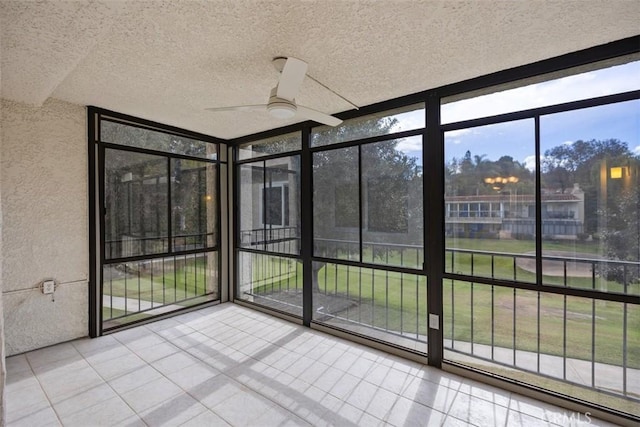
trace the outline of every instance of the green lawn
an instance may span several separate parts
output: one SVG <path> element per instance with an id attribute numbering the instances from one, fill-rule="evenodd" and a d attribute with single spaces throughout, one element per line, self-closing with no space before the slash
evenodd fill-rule
<path id="1" fill-rule="evenodd" d="M 491 256 L 474 254 L 472 263 L 471 254 L 463 253 L 455 253 L 452 260 L 452 254 L 448 252 L 445 261 L 445 271 L 449 272 L 509 280 L 516 280 L 522 282 L 535 283 L 536 278 L 534 273 L 514 266 L 514 260 L 512 256 L 494 256 L 494 264 L 491 266 Z M 522 240 L 470 239 L 462 238 L 460 239 L 450 239 L 447 246 L 462 249 L 519 254 L 533 253 L 536 245 L 531 241 Z M 610 292 L 625 293 L 624 285 L 613 281 L 606 280 L 597 276 L 594 283 L 593 277 L 567 277 L 566 284 L 563 276 L 556 276 L 544 275 L 543 280 L 544 284 L 589 289 L 604 289 Z M 561 241 L 543 241 L 543 251 L 561 251 L 570 253 L 598 255 L 600 249 L 599 244 L 595 242 Z M 636 283 L 628 285 L 627 293 L 640 295 L 640 284 Z"/>
<path id="2" fill-rule="evenodd" d="M 564 356 L 591 361 L 593 335 L 595 339 L 595 361 L 617 365 L 623 365 L 623 303 L 599 301 L 576 297 L 566 297 L 566 311 L 564 296 L 542 292 L 538 301 L 538 292 L 511 289 L 502 287 L 448 281 L 443 287 L 444 299 L 444 338 L 470 342 L 473 331 L 473 343 L 490 344 L 492 340 L 495 346 L 536 352 L 539 348 L 541 353 Z M 627 367 L 640 368 L 640 308 L 635 305 L 627 307 Z M 592 331 L 592 320 L 595 316 L 595 329 Z M 471 307 L 473 307 L 473 325 L 471 319 Z M 564 328 L 566 318 L 566 335 Z"/>
<path id="3" fill-rule="evenodd" d="M 566 297 L 560 295 L 541 293 L 519 290 L 515 292 L 512 288 L 446 281 L 443 287 L 445 338 L 470 342 L 472 337 L 471 300 L 473 295 L 473 342 L 523 350 L 542 353 L 586 360 L 591 360 L 593 350 L 595 361 L 618 365 L 623 363 L 623 338 L 624 310 L 622 303 L 599 301 L 575 297 Z M 326 264 L 319 270 L 316 291 L 350 301 L 351 305 L 336 315 L 364 324 L 396 332 L 421 335 L 423 340 L 427 332 L 426 317 L 426 278 L 422 276 L 330 264 Z M 285 288 L 301 288 L 302 269 L 300 264 L 283 258 L 261 256 L 262 269 L 253 270 L 254 294 L 270 294 Z M 627 367 L 640 368 L 640 308 L 630 304 L 627 308 Z M 490 240 L 458 239 L 456 243 L 469 249 L 479 249 L 487 251 L 523 253 L 531 251 L 530 242 L 513 240 Z M 573 242 L 549 242 L 544 249 L 596 253 L 598 248 L 596 244 Z M 513 273 L 513 260 L 504 258 L 494 260 L 493 271 L 494 277 L 510 277 Z M 489 257 L 474 257 L 474 272 L 479 275 L 483 272 L 492 272 Z M 568 284 L 574 287 L 592 287 L 592 278 L 573 278 Z M 517 268 L 517 280 L 535 282 L 535 274 Z M 545 277 L 545 283 L 562 285 L 562 277 Z M 604 281 L 608 291 L 622 290 L 620 284 Z M 461 255 L 455 262 L 470 265 L 469 256 Z M 398 253 L 392 254 L 390 264 L 398 261 Z M 591 320 L 594 316 L 596 320 L 593 331 Z M 514 325 L 514 306 L 516 317 Z"/>
<path id="4" fill-rule="evenodd" d="M 493 286 L 446 280 L 443 286 L 444 318 L 444 338 L 510 348 L 552 354 L 591 361 L 592 350 L 596 361 L 618 365 L 623 363 L 623 342 L 624 304 L 573 297 L 566 297 L 558 295 Z M 416 339 L 424 340 L 427 333 L 427 312 L 426 277 L 326 263 L 318 272 L 316 287 L 316 307 L 323 294 L 334 298 L 326 301 L 344 301 L 331 313 L 342 318 L 395 333 L 413 334 Z M 204 260 L 186 260 L 173 271 L 163 273 L 157 265 L 143 272 L 130 272 L 124 277 L 113 278 L 105 277 L 105 294 L 168 304 L 175 303 L 205 294 Z M 252 254 L 252 294 L 276 297 L 279 292 L 302 289 L 302 264 L 293 259 Z M 626 360 L 628 367 L 640 368 L 640 310 L 638 305 L 627 305 Z M 490 240 L 458 239 L 455 243 L 468 249 L 521 253 L 530 251 L 530 242 L 513 240 Z M 513 262 L 509 259 L 496 259 L 492 267 L 487 257 L 474 257 L 474 273 L 478 275 L 488 271 L 496 278 L 513 274 Z M 554 250 L 577 251 L 581 253 L 596 253 L 596 245 L 576 242 L 552 243 Z M 399 264 L 400 252 L 391 252 L 371 259 Z M 517 280 L 534 282 L 534 274 L 517 268 Z M 591 287 L 591 278 L 574 278 L 569 285 Z M 455 266 L 470 266 L 469 255 L 459 255 Z M 105 309 L 105 319 L 123 314 L 116 310 Z M 562 284 L 561 278 L 545 277 L 545 283 Z M 621 289 L 619 284 L 606 282 L 609 290 Z M 596 318 L 593 330 L 591 318 Z"/>
<path id="5" fill-rule="evenodd" d="M 175 269 L 171 270 L 166 266 L 163 273 L 162 264 L 153 264 L 144 269 L 123 271 L 105 271 L 103 290 L 105 296 L 112 296 L 163 304 L 181 304 L 182 301 L 205 295 L 217 289 L 216 280 L 206 276 L 206 260 L 191 258 L 186 260 L 178 259 Z M 118 307 L 110 308 L 106 306 L 103 310 L 103 316 L 105 320 L 123 315 L 124 311 Z"/>
<path id="6" fill-rule="evenodd" d="M 531 240 L 499 239 L 447 238 L 446 245 L 447 248 L 469 249 L 494 252 L 523 253 L 535 251 L 535 241 Z M 588 253 L 597 254 L 600 249 L 598 242 L 583 242 L 570 240 L 564 241 L 549 241 L 543 240 L 543 251 L 563 251 L 581 253 Z"/>

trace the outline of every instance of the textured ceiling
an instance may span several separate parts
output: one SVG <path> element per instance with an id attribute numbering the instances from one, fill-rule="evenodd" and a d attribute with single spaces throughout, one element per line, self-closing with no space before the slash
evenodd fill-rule
<path id="1" fill-rule="evenodd" d="M 219 0 L 215 1 L 0 1 L 2 97 L 39 106 L 50 97 L 79 104 L 98 106 L 223 138 L 231 138 L 281 126 L 297 121 L 278 121 L 264 113 L 204 111 L 208 107 L 265 103 L 279 76 L 270 62 L 274 56 L 294 56 L 309 62 L 309 74 L 358 105 L 365 105 L 640 34 L 640 2 L 636 0 L 480 1 L 284 1 Z M 332 114 L 352 108 L 349 104 L 311 80 L 305 79 L 297 102 Z"/>

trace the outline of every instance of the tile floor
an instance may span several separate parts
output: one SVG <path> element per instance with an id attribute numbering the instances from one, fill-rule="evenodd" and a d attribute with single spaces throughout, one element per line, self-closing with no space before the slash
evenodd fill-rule
<path id="1" fill-rule="evenodd" d="M 296 325 L 231 303 L 227 303 L 99 338 L 78 340 L 7 358 L 7 426 L 152 426 L 169 425 L 200 426 L 294 426 L 298 425 L 373 426 L 383 425 L 404 426 L 527 426 L 586 423 L 586 419 L 563 409 L 454 375 Z M 610 425 L 591 419 L 591 424 Z"/>

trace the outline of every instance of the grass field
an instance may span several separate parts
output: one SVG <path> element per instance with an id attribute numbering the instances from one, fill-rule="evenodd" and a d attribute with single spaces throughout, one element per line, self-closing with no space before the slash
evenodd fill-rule
<path id="1" fill-rule="evenodd" d="M 213 293 L 217 293 L 218 286 L 216 274 L 207 273 L 207 262 L 214 262 L 208 269 L 215 271 L 215 259 L 207 261 L 205 257 L 193 257 L 185 258 L 177 257 L 174 265 L 174 259 L 168 260 L 165 264 L 159 263 L 151 263 L 144 266 L 140 263 L 131 263 L 127 269 L 105 266 L 104 274 L 103 293 L 106 297 L 111 296 L 125 298 L 132 301 L 153 302 L 155 306 L 171 304 L 184 305 L 183 301 Z M 114 307 L 103 307 L 103 319 L 107 320 L 125 315 L 124 307 L 118 307 L 114 302 Z M 127 319 L 132 320 L 136 316 L 133 312 Z"/>
<path id="2" fill-rule="evenodd" d="M 446 280 L 443 284 L 444 338 L 536 352 L 573 358 L 622 365 L 626 356 L 626 366 L 640 369 L 640 306 L 602 301 L 479 284 Z M 361 324 L 409 336 L 424 341 L 427 333 L 427 289 L 425 276 L 334 264 L 321 264 L 319 268 L 315 285 L 316 294 L 328 295 L 343 302 L 332 314 Z M 211 292 L 211 278 L 205 281 L 205 258 L 177 259 L 175 269 L 163 271 L 161 264 L 153 264 L 125 272 L 105 270 L 104 294 L 137 300 L 152 301 L 159 304 L 176 304 Z M 294 260 L 266 255 L 244 254 L 243 264 L 251 260 L 251 278 L 241 280 L 252 294 L 276 297 L 283 290 L 302 290 L 302 265 Z M 514 240 L 495 240 L 455 239 L 458 248 L 517 253 L 531 252 L 531 242 Z M 513 261 L 508 258 L 495 259 L 492 266 L 489 258 L 476 256 L 473 263 L 474 273 L 491 272 L 496 278 L 513 274 Z M 599 249 L 596 244 L 573 242 L 549 242 L 544 249 L 596 254 Z M 389 252 L 381 256 L 366 252 L 365 257 L 398 265 L 400 253 Z M 456 270 L 470 267 L 470 254 L 461 254 L 455 258 Z M 590 288 L 594 285 L 590 277 L 573 278 L 570 285 Z M 104 310 L 104 319 L 122 316 L 124 311 L 115 306 Z M 535 281 L 535 274 L 516 268 L 519 281 Z M 545 283 L 562 284 L 562 278 L 545 276 Z M 620 290 L 620 284 L 606 282 L 606 290 Z"/>
<path id="3" fill-rule="evenodd" d="M 626 339 L 623 327 L 625 320 L 624 304 L 576 297 L 565 297 L 560 295 L 448 280 L 443 284 L 444 338 L 517 349 L 586 360 L 592 360 L 608 364 L 622 365 L 626 356 L 626 366 L 640 369 L 640 305 L 626 305 Z M 416 334 L 416 338 L 423 340 L 427 332 L 427 312 L 426 277 L 333 264 L 326 264 L 319 270 L 316 292 L 341 298 L 351 303 L 338 316 L 366 325 L 387 330 L 395 333 Z M 301 265 L 283 258 L 255 255 L 263 258 L 255 264 L 263 267 L 253 271 L 254 293 L 272 294 L 279 289 L 301 287 Z M 492 240 L 456 239 L 457 248 L 502 252 L 522 253 L 531 252 L 531 242 L 514 240 Z M 545 242 L 545 250 L 597 254 L 597 244 L 573 242 Z M 513 261 L 495 259 L 493 267 L 494 278 L 513 274 Z M 474 257 L 474 272 L 491 271 L 489 258 Z M 591 277 L 572 278 L 568 284 L 573 287 L 591 288 L 593 284 Z M 597 282 L 598 289 L 621 290 L 621 284 L 601 280 Z M 534 282 L 536 276 L 532 273 L 518 269 L 518 280 Z M 544 283 L 562 285 L 562 278 L 544 276 Z M 470 257 L 462 255 L 455 260 L 456 266 L 470 263 Z"/>

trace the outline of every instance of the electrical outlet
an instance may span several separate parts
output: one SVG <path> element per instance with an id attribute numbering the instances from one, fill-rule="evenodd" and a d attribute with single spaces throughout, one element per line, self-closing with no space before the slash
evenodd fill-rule
<path id="1" fill-rule="evenodd" d="M 46 280 L 43 282 L 42 289 L 42 293 L 45 294 L 53 294 L 55 290 L 55 281 L 53 280 Z"/>
<path id="2" fill-rule="evenodd" d="M 429 314 L 429 327 L 432 329 L 439 330 L 439 316 L 435 314 Z"/>

